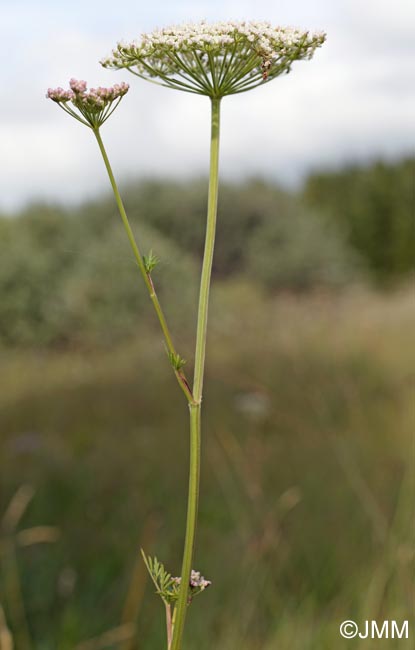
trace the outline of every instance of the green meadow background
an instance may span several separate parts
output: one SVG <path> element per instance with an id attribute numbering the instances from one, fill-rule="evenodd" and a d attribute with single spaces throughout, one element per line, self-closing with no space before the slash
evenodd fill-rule
<path id="1" fill-rule="evenodd" d="M 414 160 L 405 159 L 312 174 L 293 192 L 260 178 L 221 185 L 218 230 L 211 303 L 203 423 L 203 460 L 199 526 L 195 566 L 214 584 L 190 605 L 185 650 L 354 650 L 414 648 L 414 390 L 413 191 Z M 36 203 L 15 217 L 0 217 L 0 650 L 158 650 L 165 648 L 164 611 L 145 573 L 139 549 L 160 558 L 174 575 L 179 575 L 185 522 L 188 450 L 187 407 L 168 364 L 158 326 L 130 251 L 111 195 L 73 208 Z M 203 243 L 207 182 L 202 179 L 182 183 L 165 180 L 138 181 L 124 186 L 125 205 L 144 251 L 152 250 L 161 260 L 153 275 L 191 377 L 198 281 Z M 338 625 L 346 619 L 409 622 L 412 639 L 342 640 Z"/>

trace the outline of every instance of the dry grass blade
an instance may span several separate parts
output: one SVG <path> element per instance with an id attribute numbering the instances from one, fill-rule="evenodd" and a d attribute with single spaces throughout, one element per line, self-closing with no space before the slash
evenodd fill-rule
<path id="1" fill-rule="evenodd" d="M 352 455 L 351 451 L 345 440 L 339 436 L 331 435 L 330 440 L 338 461 L 342 468 L 351 488 L 352 488 L 358 498 L 362 508 L 371 522 L 374 534 L 378 542 L 382 544 L 386 543 L 388 535 L 388 522 L 371 490 Z"/>
<path id="2" fill-rule="evenodd" d="M 135 633 L 135 626 L 132 624 L 125 624 L 112 629 L 97 637 L 81 643 L 76 646 L 74 650 L 102 650 L 113 647 L 115 645 L 126 641 L 134 637 Z"/>
<path id="3" fill-rule="evenodd" d="M 37 526 L 27 529 L 25 529 L 17 533 L 16 538 L 16 542 L 18 546 L 23 547 L 31 546 L 31 545 L 43 543 L 55 543 L 60 537 L 60 532 L 57 527 L 49 526 Z"/>
<path id="4" fill-rule="evenodd" d="M 12 636 L 8 627 L 3 609 L 0 604 L 0 650 L 13 650 L 14 644 L 13 646 L 13 641 Z"/>
<path id="5" fill-rule="evenodd" d="M 20 486 L 12 498 L 2 520 L 2 528 L 8 533 L 13 532 L 16 528 L 33 498 L 35 493 L 34 489 L 31 485 L 25 484 Z"/>
<path id="6" fill-rule="evenodd" d="M 141 554 L 137 554 L 127 595 L 123 608 L 121 624 L 125 625 L 128 624 L 133 625 L 137 619 L 140 611 L 144 596 L 145 589 L 148 577 L 148 573 L 142 559 Z M 148 548 L 152 546 L 161 522 L 156 516 L 149 516 L 145 522 L 140 546 L 144 548 Z M 133 650 L 132 636 L 120 645 L 120 650 Z"/>

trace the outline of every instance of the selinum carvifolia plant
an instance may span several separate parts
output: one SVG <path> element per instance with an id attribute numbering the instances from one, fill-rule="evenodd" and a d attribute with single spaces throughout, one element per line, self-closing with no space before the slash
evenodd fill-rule
<path id="1" fill-rule="evenodd" d="M 214 248 L 218 195 L 220 116 L 221 101 L 226 96 L 242 93 L 266 84 L 283 73 L 288 73 L 294 61 L 312 58 L 314 51 L 325 42 L 325 34 L 290 28 L 276 27 L 264 22 L 221 22 L 213 24 L 203 22 L 156 30 L 129 44 L 119 43 L 110 56 L 100 61 L 103 66 L 110 69 L 125 69 L 142 79 L 167 87 L 210 98 L 211 107 L 211 131 L 210 164 L 206 232 L 199 296 L 193 384 L 187 379 L 184 370 L 185 361 L 177 351 L 157 296 L 151 272 L 159 260 L 151 252 L 146 256 L 141 253 L 130 225 L 99 130 L 129 89 L 124 82 L 109 88 L 87 89 L 86 82 L 71 79 L 69 90 L 49 89 L 47 96 L 54 101 L 65 111 L 90 128 L 96 139 L 105 164 L 118 208 L 132 249 L 160 323 L 170 363 L 187 401 L 190 413 L 190 467 L 187 517 L 181 577 L 174 579 L 157 559 L 143 555 L 146 566 L 166 607 L 167 637 L 167 650 L 181 650 L 186 613 L 193 596 L 203 591 L 211 583 L 192 570 L 198 509 L 201 437 L 201 415 L 210 283 Z M 276 105 L 275 110 L 277 120 L 278 109 Z"/>

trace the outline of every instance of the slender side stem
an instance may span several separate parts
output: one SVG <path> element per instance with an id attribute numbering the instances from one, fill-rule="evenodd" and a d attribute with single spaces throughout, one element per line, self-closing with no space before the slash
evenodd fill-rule
<path id="1" fill-rule="evenodd" d="M 32 650 L 32 642 L 26 614 L 16 550 L 15 542 L 12 536 L 6 536 L 3 542 L 4 546 L 4 570 L 5 578 L 4 583 L 5 594 L 8 601 L 10 613 L 10 618 L 13 625 L 16 644 L 19 649 L 24 650 Z"/>
<path id="2" fill-rule="evenodd" d="M 190 463 L 188 505 L 186 531 L 181 578 L 181 586 L 175 613 L 175 618 L 171 650 L 181 650 L 186 613 L 188 602 L 190 577 L 193 558 L 197 519 L 199 490 L 201 437 L 200 433 L 201 409 L 206 343 L 207 324 L 209 293 L 215 237 L 218 193 L 219 138 L 220 128 L 220 99 L 212 98 L 210 169 L 208 204 L 206 235 L 200 289 L 197 328 L 193 393 L 194 403 L 189 405 L 190 409 Z"/>
<path id="3" fill-rule="evenodd" d="M 132 249 L 140 271 L 143 277 L 160 324 L 164 336 L 167 349 L 171 356 L 177 357 L 177 355 L 167 323 L 155 290 L 151 275 L 146 269 L 143 258 L 136 241 L 127 216 L 112 170 L 101 136 L 98 128 L 92 129 L 98 143 L 107 171 L 119 212 L 122 220 Z M 175 375 L 190 405 L 194 402 L 191 390 L 183 372 L 174 368 Z"/>
<path id="4" fill-rule="evenodd" d="M 165 602 L 166 621 L 167 639 L 167 650 L 170 650 L 171 646 L 172 638 L 172 623 L 171 606 L 169 603 Z"/>

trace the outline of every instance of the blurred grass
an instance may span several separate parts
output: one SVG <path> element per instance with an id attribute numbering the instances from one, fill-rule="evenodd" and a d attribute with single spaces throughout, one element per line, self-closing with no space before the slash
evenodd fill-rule
<path id="1" fill-rule="evenodd" d="M 411 385 L 415 353 L 412 343 L 415 311 L 412 291 L 405 289 L 384 295 L 354 288 L 337 296 L 322 292 L 300 297 L 287 294 L 271 300 L 247 282 L 223 282 L 213 291 L 203 423 L 204 457 L 196 565 L 214 584 L 191 608 L 186 648 L 233 650 L 326 650 L 360 647 L 358 642 L 342 641 L 337 628 L 344 619 L 396 619 L 398 623 L 411 618 L 414 599 L 413 576 L 413 389 Z M 32 485 L 36 493 L 21 521 L 25 529 L 41 524 L 59 527 L 61 536 L 57 543 L 17 549 L 26 613 L 34 648 L 41 650 L 105 647 L 158 649 L 164 647 L 163 610 L 137 563 L 139 545 L 162 559 L 173 573 L 179 573 L 186 504 L 187 464 L 187 411 L 167 363 L 160 337 L 147 323 L 129 343 L 106 349 L 1 351 L 0 426 L 1 513 L 21 484 Z M 361 648 L 409 648 L 412 640 L 365 641 Z M 12 604 L 1 571 L 0 598 L 10 626 Z M 134 641 L 115 639 L 137 619 L 137 635 Z M 193 342 L 182 337 L 180 352 L 190 359 Z"/>

